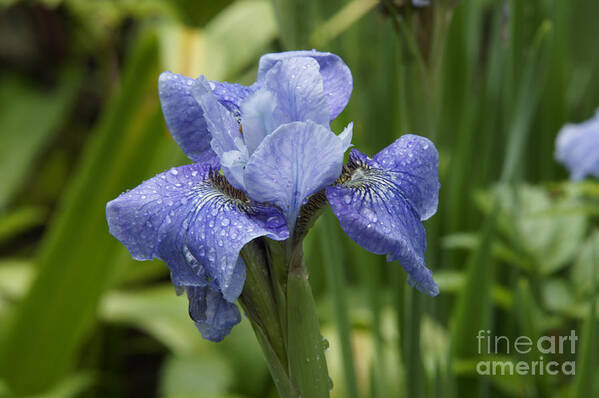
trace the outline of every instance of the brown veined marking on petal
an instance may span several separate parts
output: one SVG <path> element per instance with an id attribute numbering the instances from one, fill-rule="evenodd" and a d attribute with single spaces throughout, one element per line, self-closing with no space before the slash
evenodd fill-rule
<path id="1" fill-rule="evenodd" d="M 238 208 L 238 209 L 247 213 L 251 213 L 253 209 L 247 196 L 244 192 L 235 188 L 227 181 L 225 176 L 217 169 L 212 169 L 209 173 L 203 185 L 204 185 L 203 189 L 214 190 L 218 192 L 212 194 L 220 196 L 221 205 L 232 205 Z M 218 200 L 220 199 L 213 198 L 211 200 Z M 203 187 L 197 187 L 201 189 Z"/>
<path id="2" fill-rule="evenodd" d="M 337 179 L 333 185 L 344 185 L 346 182 L 350 181 L 354 173 L 358 169 L 369 170 L 372 168 L 365 163 L 358 160 L 355 160 L 350 158 L 350 160 L 343 167 L 342 172 L 338 179 Z"/>
<path id="3" fill-rule="evenodd" d="M 296 223 L 295 232 L 295 240 L 301 240 L 312 226 L 325 208 L 325 206 L 328 202 L 324 189 L 310 196 L 305 204 L 300 208 L 300 212 Z"/>
<path id="4" fill-rule="evenodd" d="M 389 197 L 389 192 L 402 196 L 404 195 L 384 176 L 388 173 L 394 173 L 391 171 L 384 171 L 380 169 L 374 168 L 358 159 L 350 160 L 344 167 L 341 175 L 335 183 L 337 185 L 352 189 L 361 200 L 367 199 L 371 201 L 379 200 L 383 200 Z"/>

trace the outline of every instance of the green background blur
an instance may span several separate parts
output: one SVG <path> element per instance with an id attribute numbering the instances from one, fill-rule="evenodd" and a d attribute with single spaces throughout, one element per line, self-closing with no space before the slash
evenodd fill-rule
<path id="1" fill-rule="evenodd" d="M 314 48 L 339 54 L 354 73 L 352 101 L 332 127 L 336 132 L 353 119 L 355 146 L 372 155 L 408 131 L 430 137 L 440 150 L 440 211 L 425 223 L 429 238 L 428 261 L 442 292 L 434 299 L 409 288 L 401 265 L 367 253 L 343 235 L 332 213 L 325 213 L 304 244 L 323 333 L 330 345 L 327 354 L 334 397 L 590 397 L 599 395 L 597 309 L 599 187 L 596 182 L 568 183 L 566 171 L 553 160 L 554 140 L 562 124 L 590 119 L 599 103 L 599 0 L 432 0 L 433 7 L 418 9 L 401 0 L 274 0 L 203 1 L 185 0 L 52 0 L 23 2 L 2 0 L 0 8 L 0 397 L 273 397 L 277 396 L 247 319 L 219 345 L 202 340 L 188 316 L 186 298 L 176 296 L 162 262 L 133 262 L 124 247 L 108 234 L 104 210 L 107 201 L 169 167 L 189 162 L 171 139 L 161 116 L 156 83 L 161 70 L 242 83 L 254 81 L 259 55 L 268 52 Z M 545 361 L 576 361 L 576 375 L 477 375 L 476 364 L 489 357 L 478 353 L 476 335 L 480 329 L 509 338 L 568 335 L 574 329 L 579 338 L 575 354 L 545 355 Z M 540 352 L 521 355 L 502 346 L 491 360 L 536 361 Z"/>

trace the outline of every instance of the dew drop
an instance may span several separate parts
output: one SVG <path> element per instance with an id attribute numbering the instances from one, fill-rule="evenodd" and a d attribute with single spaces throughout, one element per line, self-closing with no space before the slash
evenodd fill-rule
<path id="1" fill-rule="evenodd" d="M 170 171 L 172 175 L 176 175 L 178 174 L 178 170 L 176 169 L 171 169 L 171 171 Z"/>
<path id="2" fill-rule="evenodd" d="M 375 213 L 370 209 L 366 207 L 364 207 L 361 212 L 363 216 L 369 220 L 371 222 L 377 222 L 377 217 Z"/>
<path id="3" fill-rule="evenodd" d="M 325 352 L 329 347 L 330 346 L 329 342 L 326 338 L 322 337 L 322 347 Z"/>

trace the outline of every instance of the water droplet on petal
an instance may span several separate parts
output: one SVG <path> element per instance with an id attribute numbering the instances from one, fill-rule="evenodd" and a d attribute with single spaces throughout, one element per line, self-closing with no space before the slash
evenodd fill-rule
<path id="1" fill-rule="evenodd" d="M 361 212 L 364 217 L 369 221 L 372 222 L 377 222 L 377 217 L 375 213 L 370 209 L 366 207 L 364 207 Z"/>

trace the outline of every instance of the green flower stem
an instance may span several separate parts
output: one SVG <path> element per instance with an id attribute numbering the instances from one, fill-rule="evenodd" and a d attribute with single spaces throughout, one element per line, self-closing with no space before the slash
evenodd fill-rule
<path id="1" fill-rule="evenodd" d="M 323 201 L 319 199 L 318 203 L 308 206 L 308 210 L 301 218 L 300 231 L 285 242 L 277 242 L 266 239 L 255 240 L 246 245 L 240 253 L 246 265 L 246 279 L 240 302 L 248 317 L 263 351 L 272 377 L 281 398 L 328 398 L 331 387 L 327 369 L 323 340 L 320 331 L 316 308 L 308 278 L 308 272 L 303 262 L 302 239 L 308 229 L 320 213 Z"/>
<path id="2" fill-rule="evenodd" d="M 308 273 L 302 259 L 303 255 L 301 244 L 292 247 L 289 259 L 289 265 L 287 289 L 288 350 L 289 368 L 292 382 L 297 388 L 302 397 L 319 398 L 329 397 L 329 392 L 331 388 L 324 351 L 323 339 L 320 333 L 319 323 L 316 311 L 316 307 L 308 279 Z"/>
<path id="3" fill-rule="evenodd" d="M 268 253 L 268 262 L 271 279 L 271 282 L 274 288 L 274 296 L 279 315 L 279 321 L 282 329 L 284 346 L 287 348 L 287 319 L 286 315 L 287 301 L 286 297 L 287 291 L 287 275 L 288 271 L 287 252 L 287 243 L 268 239 L 265 239 Z"/>
<path id="4" fill-rule="evenodd" d="M 266 250 L 261 241 L 257 240 L 246 245 L 241 253 L 243 259 L 246 265 L 246 279 L 242 293 L 240 297 L 240 301 L 254 328 L 254 330 L 258 329 L 269 345 L 281 364 L 287 364 L 287 355 L 284 342 L 285 340 L 283 330 L 280 322 L 279 309 L 275 300 L 275 291 L 267 264 Z"/>
<path id="5" fill-rule="evenodd" d="M 300 398 L 296 388 L 293 385 L 289 376 L 286 368 L 273 349 L 268 339 L 261 328 L 253 322 L 251 322 L 252 326 L 265 356 L 266 361 L 274 383 L 281 398 Z M 247 312 L 246 307 L 241 300 L 242 305 Z"/>

